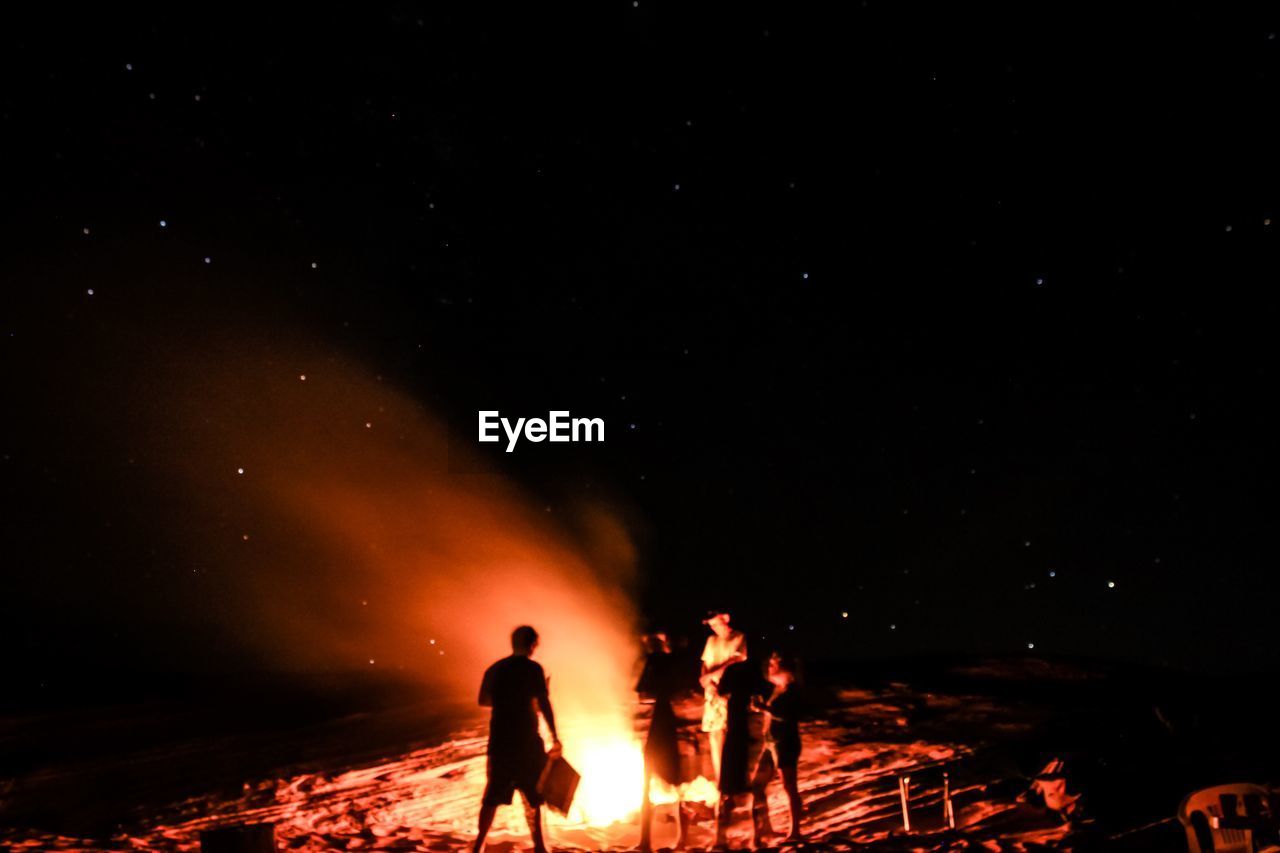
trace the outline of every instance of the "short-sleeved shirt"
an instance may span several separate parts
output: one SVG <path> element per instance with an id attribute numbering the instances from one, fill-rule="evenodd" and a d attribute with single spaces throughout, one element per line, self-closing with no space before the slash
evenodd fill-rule
<path id="1" fill-rule="evenodd" d="M 707 640 L 701 659 L 703 664 L 709 669 L 719 666 L 729 660 L 736 653 L 747 655 L 746 635 L 739 631 L 732 631 L 728 637 L 723 638 L 713 633 Z M 723 730 L 727 723 L 727 705 L 723 697 L 719 696 L 714 684 L 705 687 L 702 730 L 707 732 Z M 720 675 L 713 677 L 714 682 L 718 683 Z"/>
<path id="2" fill-rule="evenodd" d="M 481 704 L 489 704 L 491 708 L 489 749 L 491 753 L 496 749 L 528 743 L 531 739 L 539 741 L 537 699 L 546 699 L 548 692 L 545 674 L 541 666 L 526 656 L 512 655 L 496 662 L 485 671 L 480 691 Z"/>

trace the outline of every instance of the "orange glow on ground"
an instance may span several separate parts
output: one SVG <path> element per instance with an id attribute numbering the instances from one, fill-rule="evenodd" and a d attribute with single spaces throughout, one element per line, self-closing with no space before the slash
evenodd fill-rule
<path id="1" fill-rule="evenodd" d="M 460 850 L 474 839 L 481 791 L 485 782 L 485 728 L 477 717 L 441 742 L 375 760 L 336 761 L 249 781 L 238 795 L 210 794 L 154 808 L 151 820 L 103 841 L 36 831 L 0 831 L 0 842 L 12 850 L 128 850 L 134 853 L 198 853 L 200 830 L 230 824 L 274 822 L 280 848 L 313 853 L 336 850 Z M 843 690 L 829 719 L 804 724 L 799 786 L 807 808 L 804 829 L 812 845 L 835 851 L 850 851 L 900 835 L 901 817 L 895 776 L 905 770 L 913 775 L 913 849 L 943 851 L 966 847 L 1024 851 L 1055 844 L 1069 828 L 1044 810 L 1022 806 L 998 791 L 1002 776 L 990 775 L 995 765 L 977 761 L 971 747 L 954 742 L 916 739 L 898 722 L 909 706 L 917 707 L 922 694 L 890 688 L 882 691 Z M 547 817 L 548 845 L 555 850 L 578 851 L 632 849 L 639 840 L 640 743 L 635 726 L 619 731 L 611 716 L 575 718 L 569 715 L 562 725 L 566 749 L 584 775 L 574 815 Z M 927 702 L 944 727 L 971 729 L 978 713 L 989 728 L 1014 722 L 1013 712 L 968 695 L 932 695 Z M 708 848 L 715 834 L 711 809 L 700 804 L 715 799 L 714 787 L 700 779 L 684 793 L 690 817 L 689 848 Z M 500 808 L 490 838 L 493 853 L 528 849 L 529 837 L 521 807 Z M 939 765 L 965 761 L 975 775 L 972 784 L 953 787 L 957 832 L 942 832 Z M 301 751 L 309 743 L 358 737 L 376 718 L 359 717 L 341 725 L 287 735 Z M 677 833 L 670 805 L 655 810 L 654 848 L 670 846 Z M 728 838 L 734 850 L 750 846 L 750 820 L 741 806 Z M 771 820 L 775 828 L 786 826 L 786 801 L 775 783 L 769 793 Z M 654 803 L 672 803 L 675 791 L 657 791 Z"/>

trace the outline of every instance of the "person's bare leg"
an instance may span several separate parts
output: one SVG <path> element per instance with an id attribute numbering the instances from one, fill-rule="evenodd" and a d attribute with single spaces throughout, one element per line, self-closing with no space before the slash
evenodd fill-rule
<path id="1" fill-rule="evenodd" d="M 651 852 L 651 834 L 652 804 L 650 798 L 650 791 L 651 779 L 648 767 L 646 767 L 642 793 L 641 813 L 640 817 L 641 823 L 639 849 L 643 853 Z"/>
<path id="2" fill-rule="evenodd" d="M 496 813 L 496 806 L 486 804 L 482 804 L 479 815 L 478 830 L 477 838 L 473 846 L 473 853 L 480 853 L 484 850 L 485 840 L 490 829 Z"/>
<path id="3" fill-rule="evenodd" d="M 752 791 L 751 812 L 755 846 L 762 847 L 767 839 L 777 834 L 771 824 L 768 807 L 767 787 L 775 774 L 776 768 L 772 750 L 766 747 L 761 757 L 752 780 Z"/>
<path id="4" fill-rule="evenodd" d="M 798 787 L 797 769 L 793 768 L 785 768 L 780 771 L 785 792 L 788 800 L 790 819 L 790 830 L 787 840 L 796 841 L 801 840 L 800 824 L 803 811 L 803 806 Z"/>
<path id="5" fill-rule="evenodd" d="M 727 829 L 732 817 L 733 802 L 731 797 L 721 794 L 715 813 L 715 835 L 714 848 L 727 848 Z"/>
<path id="6" fill-rule="evenodd" d="M 677 836 L 674 847 L 675 850 L 681 850 L 685 849 L 687 841 L 687 832 L 689 820 L 688 813 L 684 806 L 683 799 L 683 792 L 678 792 L 676 803 L 677 817 Z"/>
<path id="7" fill-rule="evenodd" d="M 764 790 L 753 790 L 751 796 L 752 846 L 757 849 L 766 845 L 766 840 L 774 834 L 768 825 L 767 802 L 767 796 Z"/>
<path id="8" fill-rule="evenodd" d="M 762 786 L 752 791 L 751 812 L 753 831 L 753 846 L 758 848 L 765 846 L 768 839 L 777 835 L 771 824 L 768 811 L 767 789 Z"/>
<path id="9" fill-rule="evenodd" d="M 534 853 L 548 853 L 544 841 L 540 807 L 530 805 L 526 799 L 525 806 L 526 819 L 534 846 Z"/>
<path id="10" fill-rule="evenodd" d="M 722 754 L 724 745 L 726 730 L 722 728 L 708 733 L 708 741 L 711 754 L 713 770 L 717 787 L 719 783 Z"/>

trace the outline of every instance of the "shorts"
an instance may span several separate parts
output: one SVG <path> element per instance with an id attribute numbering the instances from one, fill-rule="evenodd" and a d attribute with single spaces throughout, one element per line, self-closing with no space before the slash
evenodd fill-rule
<path id="1" fill-rule="evenodd" d="M 485 806 L 510 805 L 515 792 L 519 791 L 530 807 L 539 807 L 543 801 L 536 788 L 545 763 L 545 755 L 540 748 L 536 753 L 531 750 L 525 750 L 523 755 L 514 756 L 490 754 L 487 764 L 487 781 L 482 800 Z"/>
<path id="2" fill-rule="evenodd" d="M 800 748 L 798 741 L 793 744 L 786 742 L 769 741 L 761 753 L 753 775 L 752 788 L 757 791 L 762 790 L 768 785 L 779 771 L 788 770 L 793 772 L 797 769 Z"/>
<path id="3" fill-rule="evenodd" d="M 727 727 L 728 709 L 728 699 L 708 690 L 704 700 L 704 707 L 701 728 L 703 732 L 711 732 L 723 730 Z"/>

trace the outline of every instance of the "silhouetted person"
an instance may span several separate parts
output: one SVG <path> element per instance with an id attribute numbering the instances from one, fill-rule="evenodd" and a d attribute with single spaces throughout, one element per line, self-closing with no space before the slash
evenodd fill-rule
<path id="1" fill-rule="evenodd" d="M 536 853 L 546 853 L 542 832 L 540 808 L 541 798 L 537 791 L 537 784 L 547 758 L 538 726 L 539 710 L 553 736 L 552 756 L 562 751 L 548 694 L 547 679 L 541 666 L 530 659 L 538 644 L 538 633 L 530 626 L 519 626 L 511 634 L 512 655 L 493 664 L 485 672 L 479 694 L 479 705 L 491 708 L 490 729 L 487 753 L 487 781 L 479 817 L 478 835 L 473 848 L 476 853 L 482 850 L 498 806 L 512 803 L 514 791 L 519 791 L 526 804 L 526 816 Z"/>
<path id="2" fill-rule="evenodd" d="M 681 761 L 677 720 L 672 699 L 680 688 L 680 674 L 664 633 L 657 632 L 646 637 L 647 654 L 644 667 L 636 687 L 641 697 L 652 701 L 653 709 L 644 749 L 644 777 L 641 816 L 640 851 L 651 851 L 652 804 L 650 798 L 651 781 L 655 776 L 677 790 L 678 837 L 674 848 L 683 849 L 686 837 L 687 821 L 681 797 L 681 785 L 688 781 Z"/>
<path id="3" fill-rule="evenodd" d="M 711 610 L 703 621 L 713 632 L 707 640 L 703 651 L 700 682 L 704 690 L 704 706 L 702 730 L 708 734 L 709 749 L 717 782 L 721 772 L 720 761 L 724 743 L 727 720 L 727 704 L 716 688 L 726 668 L 735 663 L 747 660 L 746 636 L 730 627 L 730 614 L 723 609 Z"/>
<path id="4" fill-rule="evenodd" d="M 768 816 L 767 787 L 775 774 L 780 774 L 788 802 L 790 822 L 788 841 L 797 842 L 802 840 L 799 828 L 802 811 L 797 772 L 801 746 L 799 727 L 800 706 L 798 683 L 798 667 L 793 659 L 776 652 L 769 659 L 766 676 L 771 689 L 756 705 L 768 715 L 766 747 L 761 754 L 753 779 L 753 816 L 758 835 L 769 826 Z"/>
<path id="5" fill-rule="evenodd" d="M 758 666 L 742 660 L 729 665 L 723 672 L 717 687 L 718 694 L 726 703 L 726 720 L 720 764 L 719 787 L 720 795 L 716 811 L 716 847 L 726 846 L 726 835 L 731 816 L 734 797 L 752 792 L 750 757 L 750 716 L 754 700 L 769 694 L 770 686 L 760 674 Z M 757 823 L 754 830 L 757 841 L 767 832 Z M 758 820 L 758 815 L 753 809 L 753 818 Z"/>

